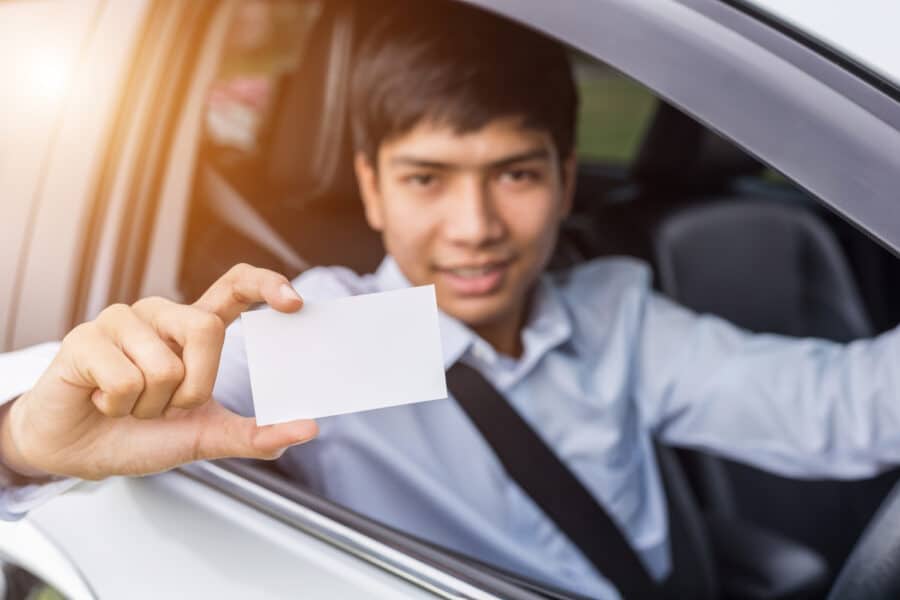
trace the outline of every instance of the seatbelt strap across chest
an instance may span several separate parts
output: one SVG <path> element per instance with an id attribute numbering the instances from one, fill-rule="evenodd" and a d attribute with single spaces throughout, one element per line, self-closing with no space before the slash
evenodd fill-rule
<path id="1" fill-rule="evenodd" d="M 604 508 L 497 390 L 475 369 L 458 361 L 447 372 L 448 387 L 456 401 L 494 451 L 507 473 L 591 562 L 600 573 L 614 584 L 625 599 L 664 599 L 663 587 L 650 576 L 634 549 Z"/>

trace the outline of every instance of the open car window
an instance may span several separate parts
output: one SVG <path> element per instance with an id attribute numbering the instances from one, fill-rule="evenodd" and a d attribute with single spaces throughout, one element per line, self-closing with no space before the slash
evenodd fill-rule
<path id="1" fill-rule="evenodd" d="M 372 271 L 385 254 L 377 235 L 366 226 L 352 172 L 347 107 L 347 83 L 357 43 L 373 16 L 392 2 L 323 2 L 316 0 L 239 1 L 216 81 L 209 91 L 201 150 L 180 281 L 185 297 L 194 298 L 237 261 L 276 269 L 292 277 L 312 265 L 344 265 L 362 273 Z M 648 262 L 660 275 L 664 261 L 657 233 L 674 214 L 700 207 L 768 204 L 811 215 L 831 231 L 874 331 L 884 330 L 900 320 L 900 279 L 896 261 L 863 235 L 826 210 L 811 195 L 777 174 L 751 154 L 608 65 L 578 52 L 574 64 L 582 100 L 578 134 L 579 177 L 575 212 L 563 228 L 560 269 L 602 256 L 628 254 Z M 556 597 L 576 597 L 531 580 L 529 573 L 505 573 L 472 557 L 465 557 L 377 523 L 311 493 L 296 472 L 293 480 L 260 465 L 228 462 L 221 468 L 429 565 L 503 597 L 525 597 L 534 592 Z M 714 312 L 719 308 L 704 296 L 676 298 L 698 310 Z M 759 488 L 756 475 L 740 472 L 747 489 Z M 187 470 L 210 483 L 220 480 L 199 468 Z M 754 517 L 765 521 L 769 507 L 761 505 Z M 781 333 L 797 333 L 789 322 Z M 747 495 L 747 505 L 756 503 L 756 495 Z M 686 267 L 701 269 L 702 259 Z M 756 322 L 740 323 L 753 329 Z"/>

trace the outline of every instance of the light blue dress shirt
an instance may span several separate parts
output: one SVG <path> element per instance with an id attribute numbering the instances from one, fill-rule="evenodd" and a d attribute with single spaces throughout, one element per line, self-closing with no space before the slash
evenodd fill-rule
<path id="1" fill-rule="evenodd" d="M 828 341 L 749 334 L 716 317 L 696 315 L 651 291 L 649 268 L 635 260 L 618 258 L 595 260 L 565 273 L 544 275 L 535 288 L 530 316 L 523 332 L 524 354 L 516 360 L 499 354 L 463 324 L 441 313 L 440 322 L 445 366 L 460 359 L 480 370 L 539 434 L 616 519 L 652 573 L 662 579 L 669 571 L 668 526 L 662 485 L 652 450 L 651 435 L 672 444 L 704 449 L 791 477 L 867 477 L 900 460 L 900 405 L 897 394 L 898 333 L 843 346 Z M 615 599 L 619 594 L 507 475 L 483 438 L 452 399 L 448 399 L 321 419 L 319 439 L 288 451 L 281 459 L 283 468 L 298 473 L 324 496 L 387 524 L 490 563 L 594 598 Z M 374 275 L 359 276 L 343 268 L 315 268 L 296 279 L 295 286 L 306 299 L 327 299 L 409 286 L 393 259 L 387 258 Z M 243 415 L 253 411 L 240 326 L 229 328 L 216 387 L 217 399 Z"/>

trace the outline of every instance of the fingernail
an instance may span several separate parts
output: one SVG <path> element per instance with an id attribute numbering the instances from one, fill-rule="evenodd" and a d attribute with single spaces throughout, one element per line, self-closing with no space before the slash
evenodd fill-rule
<path id="1" fill-rule="evenodd" d="M 299 295 L 293 288 L 293 287 L 287 284 L 282 284 L 280 288 L 280 293 L 285 300 L 295 301 L 296 300 L 301 300 Z"/>

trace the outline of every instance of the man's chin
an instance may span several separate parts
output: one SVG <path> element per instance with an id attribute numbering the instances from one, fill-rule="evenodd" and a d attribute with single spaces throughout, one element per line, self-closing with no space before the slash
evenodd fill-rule
<path id="1" fill-rule="evenodd" d="M 508 318 L 514 309 L 510 301 L 499 294 L 481 296 L 472 296 L 442 301 L 439 296 L 438 302 L 439 306 L 444 313 L 460 321 L 471 328 L 476 329 L 491 325 Z"/>

